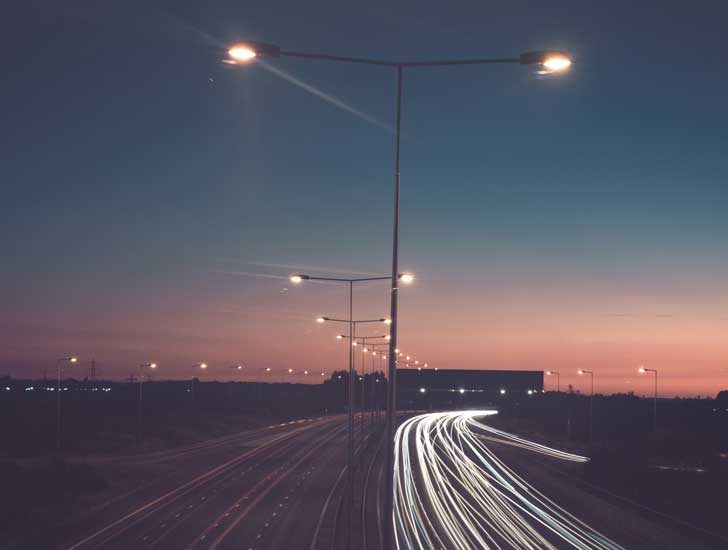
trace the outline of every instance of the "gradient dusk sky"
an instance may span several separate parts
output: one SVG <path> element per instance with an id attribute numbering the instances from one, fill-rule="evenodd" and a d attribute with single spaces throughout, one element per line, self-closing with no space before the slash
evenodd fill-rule
<path id="1" fill-rule="evenodd" d="M 532 49 L 558 48 L 574 55 L 572 72 L 546 79 L 519 65 L 409 70 L 406 74 L 403 120 L 401 266 L 417 274 L 417 283 L 401 292 L 400 348 L 439 368 L 559 369 L 562 387 L 588 388 L 575 370 L 594 369 L 596 391 L 650 393 L 651 379 L 636 374 L 639 364 L 658 369 L 664 395 L 712 395 L 728 386 L 728 80 L 726 76 L 728 9 L 721 1 L 507 2 L 177 2 L 11 1 L 0 23 L 3 67 L 0 182 L 0 375 L 39 376 L 65 353 L 96 360 L 103 375 L 122 379 L 140 362 L 158 361 L 160 378 L 188 378 L 193 362 L 208 361 L 211 377 L 230 378 L 227 367 L 243 361 L 255 374 L 265 368 L 328 371 L 346 364 L 345 346 L 334 339 L 337 329 L 312 322 L 317 315 L 346 315 L 345 287 L 311 283 L 292 288 L 286 276 L 299 271 L 321 276 L 388 273 L 390 259 L 395 75 L 393 69 L 285 59 L 237 68 L 221 64 L 227 44 L 244 39 L 271 42 L 294 50 L 397 59 L 513 56 Z M 375 283 L 356 293 L 356 317 L 387 315 L 387 284 Z"/>

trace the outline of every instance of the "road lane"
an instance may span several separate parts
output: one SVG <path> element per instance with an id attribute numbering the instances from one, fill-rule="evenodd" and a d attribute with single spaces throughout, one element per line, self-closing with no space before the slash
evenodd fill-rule
<path id="1" fill-rule="evenodd" d="M 232 504 L 259 486 L 260 480 L 268 479 L 291 466 L 291 459 L 333 432 L 340 433 L 346 423 L 344 417 L 330 417 L 308 421 L 287 423 L 271 427 L 267 435 L 264 430 L 255 430 L 250 434 L 241 434 L 238 441 L 214 441 L 209 445 L 196 447 L 181 453 L 169 452 L 165 458 L 167 467 L 184 469 L 188 475 L 172 477 L 174 484 L 160 482 L 155 485 L 152 499 L 149 490 L 139 492 L 144 498 L 131 499 L 122 513 L 110 520 L 108 513 L 104 514 L 105 521 L 85 521 L 95 527 L 63 547 L 71 549 L 102 548 L 184 548 Z M 145 462 L 143 457 L 134 457 L 134 463 Z"/>

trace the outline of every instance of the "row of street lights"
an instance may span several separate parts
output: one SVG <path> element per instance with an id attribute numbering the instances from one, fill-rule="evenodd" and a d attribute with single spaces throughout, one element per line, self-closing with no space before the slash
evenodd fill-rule
<path id="1" fill-rule="evenodd" d="M 62 408 L 61 387 L 63 366 L 74 364 L 78 362 L 78 358 L 74 356 L 68 356 L 57 359 L 57 379 L 56 398 L 57 402 L 56 413 L 56 450 L 62 449 Z M 139 371 L 137 397 L 137 408 L 136 445 L 140 447 L 142 436 L 143 414 L 143 386 L 145 375 L 158 368 L 158 364 L 154 362 L 140 363 L 138 366 Z M 207 363 L 199 362 L 190 367 L 201 373 L 207 371 L 209 367 Z M 193 402 L 196 400 L 195 390 L 195 380 L 196 376 L 193 376 L 190 383 L 190 391 Z M 242 365 L 238 364 L 229 368 L 237 372 L 241 372 L 246 368 Z M 269 373 L 273 372 L 272 367 L 266 367 L 264 372 Z M 289 367 L 285 372 L 292 375 L 295 371 Z M 326 371 L 321 371 L 319 376 L 326 377 Z M 303 375 L 309 375 L 309 370 L 304 370 Z"/>
<path id="2" fill-rule="evenodd" d="M 503 58 L 478 58 L 416 61 L 399 61 L 302 52 L 285 50 L 276 45 L 256 42 L 244 42 L 229 47 L 227 63 L 234 64 L 245 64 L 260 58 L 275 58 L 284 57 L 338 62 L 361 65 L 380 66 L 395 70 L 396 76 L 395 138 L 394 145 L 394 192 L 390 316 L 391 322 L 390 333 L 391 337 L 388 358 L 387 424 L 386 437 L 387 446 L 385 472 L 386 485 L 385 490 L 385 526 L 383 536 L 383 547 L 388 550 L 394 546 L 394 510 L 393 506 L 394 472 L 394 436 L 396 420 L 396 358 L 393 351 L 397 346 L 398 315 L 399 251 L 400 170 L 401 132 L 403 85 L 403 74 L 405 70 L 451 66 L 505 64 L 516 64 L 536 66 L 539 74 L 561 73 L 568 70 L 572 63 L 570 56 L 562 52 L 545 50 L 524 53 L 517 57 Z"/>
<path id="3" fill-rule="evenodd" d="M 581 376 L 588 375 L 590 378 L 590 390 L 589 413 L 589 441 L 593 443 L 593 409 L 594 387 L 594 371 L 582 369 L 578 369 L 577 374 Z M 654 377 L 653 414 L 653 431 L 657 431 L 657 400 L 658 396 L 657 377 L 658 370 L 641 366 L 637 369 L 639 374 L 644 374 L 648 372 L 653 373 Z M 556 376 L 557 380 L 557 392 L 560 392 L 560 372 L 550 370 L 545 373 L 550 376 Z"/>
<path id="4" fill-rule="evenodd" d="M 347 460 L 347 483 L 349 498 L 349 503 L 347 511 L 347 546 L 351 547 L 351 537 L 353 517 L 354 479 L 354 395 L 355 388 L 354 379 L 354 349 L 356 342 L 356 329 L 359 324 L 382 323 L 392 326 L 392 320 L 387 318 L 354 320 L 353 315 L 353 295 L 354 285 L 358 283 L 389 280 L 389 277 L 342 278 L 324 277 L 317 277 L 305 274 L 295 274 L 289 277 L 290 282 L 297 285 L 305 281 L 317 281 L 341 283 L 348 285 L 348 319 L 341 319 L 321 316 L 315 320 L 320 324 L 329 322 L 340 323 L 347 323 L 349 327 L 348 341 L 350 342 L 348 364 L 348 401 Z M 408 284 L 414 282 L 414 276 L 409 273 L 398 273 L 397 280 Z M 391 342 L 391 330 L 388 338 Z M 339 335 L 344 339 L 344 335 Z"/>

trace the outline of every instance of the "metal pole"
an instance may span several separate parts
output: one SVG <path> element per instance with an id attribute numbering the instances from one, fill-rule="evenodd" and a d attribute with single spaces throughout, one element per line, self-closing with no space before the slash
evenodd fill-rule
<path id="1" fill-rule="evenodd" d="M 654 390 L 653 413 L 653 431 L 656 432 L 657 428 L 657 397 L 658 393 L 657 386 L 657 370 L 654 370 Z"/>
<path id="2" fill-rule="evenodd" d="M 402 77 L 402 65 L 397 65 L 396 127 L 395 142 L 395 162 L 393 240 L 392 269 L 392 289 L 390 305 L 391 310 L 390 343 L 388 358 L 387 415 L 387 424 L 386 428 L 387 448 L 385 476 L 386 480 L 385 491 L 385 507 L 384 550 L 391 550 L 394 546 L 394 458 L 394 441 L 396 417 L 396 357 L 394 351 L 397 347 L 397 325 L 398 255 L 400 192 L 400 153 L 401 131 Z"/>
<path id="3" fill-rule="evenodd" d="M 59 450 L 61 449 L 61 359 L 57 363 L 57 410 L 56 443 L 56 449 Z"/>
<path id="4" fill-rule="evenodd" d="M 560 393 L 560 373 L 557 373 L 557 393 Z"/>
<path id="5" fill-rule="evenodd" d="M 354 452 L 354 423 L 353 410 L 354 406 L 353 359 L 354 326 L 353 317 L 353 281 L 349 281 L 349 377 L 348 381 L 349 395 L 348 426 L 348 448 L 347 475 L 349 498 L 347 514 L 347 548 L 351 548 L 353 508 L 354 504 L 354 479 L 353 474 Z"/>
<path id="6" fill-rule="evenodd" d="M 137 422 L 137 433 L 136 444 L 138 448 L 141 443 L 142 410 L 143 372 L 141 365 L 139 371 L 138 399 Z"/>
<path id="7" fill-rule="evenodd" d="M 365 402 L 365 356 L 364 349 L 366 344 L 363 343 L 362 347 L 361 364 L 362 376 L 361 393 L 361 398 L 359 410 L 360 410 L 360 430 L 362 445 L 363 445 L 365 434 L 364 418 Z M 360 453 L 360 463 L 363 456 Z M 366 342 L 364 339 L 363 342 Z"/>
<path id="8" fill-rule="evenodd" d="M 590 445 L 594 444 L 593 443 L 593 409 L 594 387 L 594 376 L 593 371 L 590 375 L 591 381 L 590 409 L 589 418 L 589 437 Z"/>

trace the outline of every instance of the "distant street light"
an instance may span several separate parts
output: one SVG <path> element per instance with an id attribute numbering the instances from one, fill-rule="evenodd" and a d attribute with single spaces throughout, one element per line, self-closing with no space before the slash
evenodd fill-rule
<path id="1" fill-rule="evenodd" d="M 657 398 L 658 394 L 657 385 L 657 369 L 652 369 L 641 366 L 638 370 L 640 374 L 644 374 L 651 371 L 654 375 L 654 386 L 653 409 L 653 431 L 657 431 Z"/>
<path id="2" fill-rule="evenodd" d="M 259 58 L 272 57 L 289 57 L 379 66 L 395 69 L 397 80 L 396 89 L 394 187 L 391 294 L 390 304 L 391 318 L 392 350 L 396 347 L 397 339 L 398 282 L 401 278 L 398 265 L 399 259 L 400 168 L 401 124 L 403 69 L 463 65 L 508 64 L 536 65 L 540 74 L 547 74 L 565 72 L 571 65 L 571 58 L 565 53 L 547 50 L 528 52 L 517 57 L 503 58 L 478 58 L 443 60 L 409 61 L 400 61 L 321 54 L 282 50 L 279 46 L 265 43 L 247 41 L 230 46 L 228 64 L 247 63 Z M 396 416 L 396 366 L 394 353 L 389 353 L 389 376 L 387 398 L 387 437 L 385 505 L 385 519 L 383 549 L 389 550 L 393 547 L 394 535 L 393 527 L 394 439 Z"/>
<path id="3" fill-rule="evenodd" d="M 138 448 L 141 444 L 142 434 L 142 421 L 143 407 L 142 403 L 143 397 L 143 386 L 144 370 L 149 369 L 153 370 L 157 368 L 157 363 L 146 363 L 139 365 L 138 399 L 137 416 L 137 422 L 136 445 Z"/>
<path id="4" fill-rule="evenodd" d="M 589 406 L 589 438 L 590 444 L 593 444 L 593 408 L 594 386 L 594 375 L 593 371 L 583 370 L 579 370 L 576 372 L 580 375 L 590 375 L 591 386 Z"/>
<path id="5" fill-rule="evenodd" d="M 57 359 L 57 411 L 56 434 L 56 449 L 60 451 L 62 444 L 62 430 L 61 397 L 61 388 L 62 368 L 63 364 L 72 364 L 77 363 L 78 359 L 74 356 Z"/>
<path id="6" fill-rule="evenodd" d="M 192 366 L 193 369 L 198 369 L 202 372 L 207 370 L 208 366 L 205 362 L 201 362 Z M 195 388 L 195 376 L 193 375 L 191 382 L 191 394 L 192 400 L 194 403 L 196 399 Z"/>
<path id="7" fill-rule="evenodd" d="M 547 371 L 546 374 L 550 376 L 556 376 L 557 380 L 557 392 L 561 393 L 560 392 L 560 373 L 557 371 Z"/>

